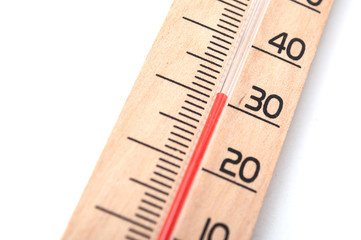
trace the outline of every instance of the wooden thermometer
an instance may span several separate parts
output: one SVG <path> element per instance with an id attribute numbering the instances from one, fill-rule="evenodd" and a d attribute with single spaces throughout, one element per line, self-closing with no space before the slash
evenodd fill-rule
<path id="1" fill-rule="evenodd" d="M 333 0 L 175 0 L 138 77 L 94 171 L 64 234 L 63 239 L 152 239 L 165 240 L 172 239 L 231 240 L 250 239 L 259 212 L 276 163 L 331 7 Z"/>

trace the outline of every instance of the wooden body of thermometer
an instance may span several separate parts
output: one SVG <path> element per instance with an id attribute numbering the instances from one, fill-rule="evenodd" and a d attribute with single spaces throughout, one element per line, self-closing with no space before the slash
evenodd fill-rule
<path id="1" fill-rule="evenodd" d="M 278 157 L 306 78 L 332 4 L 332 0 L 175 0 L 160 32 L 149 54 L 96 167 L 64 234 L 63 239 L 182 239 L 222 239 L 237 240 L 250 238 Z"/>

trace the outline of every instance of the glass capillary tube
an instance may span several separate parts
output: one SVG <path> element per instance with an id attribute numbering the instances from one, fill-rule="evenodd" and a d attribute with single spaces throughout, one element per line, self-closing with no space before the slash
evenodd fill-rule
<path id="1" fill-rule="evenodd" d="M 220 90 L 217 94 L 197 142 L 181 181 L 158 237 L 158 240 L 167 240 L 171 239 L 172 234 L 187 197 L 206 151 L 208 147 L 213 134 L 224 108 L 225 108 L 228 98 L 231 94 L 239 78 L 245 62 L 262 20 L 270 0 L 253 0 L 248 11 L 249 13 L 241 28 L 241 30 L 236 39 L 228 62 L 223 71 L 223 74 L 220 79 Z"/>
<path id="2" fill-rule="evenodd" d="M 262 21 L 270 1 L 271 0 L 253 0 L 249 9 L 249 18 L 247 18 L 236 40 L 227 65 L 223 71 L 220 81 L 222 85 L 220 92 L 227 96 L 231 95 L 236 84 L 239 79 L 248 55 Z"/>

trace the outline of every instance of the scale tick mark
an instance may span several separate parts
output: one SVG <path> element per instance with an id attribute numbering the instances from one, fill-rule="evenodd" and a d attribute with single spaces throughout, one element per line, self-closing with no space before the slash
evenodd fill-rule
<path id="1" fill-rule="evenodd" d="M 132 228 L 128 228 L 130 229 L 128 231 L 140 236 L 144 237 L 148 239 L 150 239 L 150 235 L 148 235 Z"/>
<path id="2" fill-rule="evenodd" d="M 183 17 L 183 19 L 184 19 L 191 22 L 203 27 L 207 29 L 211 30 L 215 32 L 231 39 L 233 39 L 235 38 L 227 34 L 213 28 L 198 22 L 194 20 L 190 19 L 186 17 Z"/>
<path id="3" fill-rule="evenodd" d="M 153 228 L 146 226 L 138 222 L 126 217 L 112 211 L 104 208 L 100 206 L 96 205 L 95 207 L 96 209 L 108 214 L 109 214 L 116 217 L 128 222 L 132 224 L 147 230 L 153 232 Z"/>

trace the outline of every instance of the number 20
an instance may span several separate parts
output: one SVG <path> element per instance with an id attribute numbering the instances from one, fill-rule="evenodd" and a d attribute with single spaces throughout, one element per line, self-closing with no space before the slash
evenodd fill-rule
<path id="1" fill-rule="evenodd" d="M 232 148 L 228 148 L 228 151 L 233 153 L 237 155 L 237 159 L 233 160 L 228 158 L 224 159 L 221 165 L 220 170 L 220 171 L 234 177 L 237 175 L 235 173 L 227 169 L 226 168 L 227 163 L 229 163 L 235 165 L 241 163 L 239 171 L 239 176 L 244 182 L 249 183 L 253 182 L 258 176 L 260 169 L 260 163 L 256 158 L 252 157 L 248 157 L 246 158 L 242 161 L 242 153 Z M 245 169 L 247 165 L 248 164 L 253 162 L 254 163 L 256 167 L 254 172 L 252 176 L 250 177 L 245 176 Z"/>

